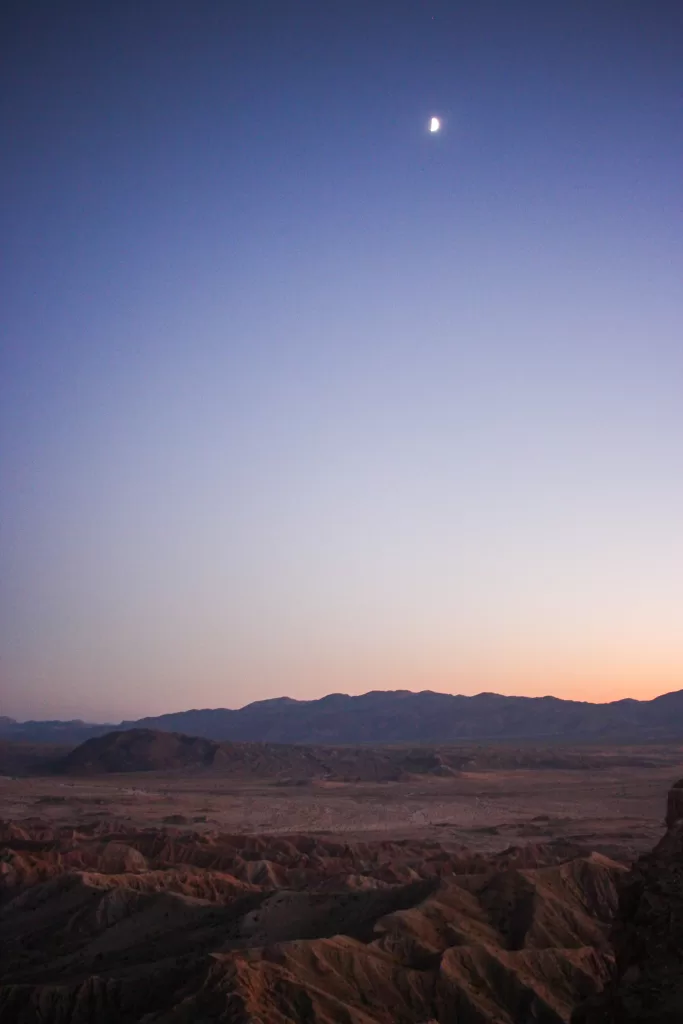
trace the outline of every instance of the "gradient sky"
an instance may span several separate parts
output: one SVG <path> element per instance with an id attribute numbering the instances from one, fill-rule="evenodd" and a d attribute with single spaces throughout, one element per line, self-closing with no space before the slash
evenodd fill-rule
<path id="1" fill-rule="evenodd" d="M 261 698 L 398 688 L 550 694 L 593 700 L 651 696 L 683 685 L 683 175 L 683 4 L 678 0 L 191 0 L 21 1 L 4 7 L 2 31 L 2 332 L 1 454 L 2 713 L 21 717 L 127 718 L 199 706 L 237 706 Z M 440 135 L 426 132 L 432 114 L 444 119 Z"/>

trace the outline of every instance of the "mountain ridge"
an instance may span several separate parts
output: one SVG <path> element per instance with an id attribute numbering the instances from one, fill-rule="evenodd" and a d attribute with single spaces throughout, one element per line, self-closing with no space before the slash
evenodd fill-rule
<path id="1" fill-rule="evenodd" d="M 114 723 L 88 723 L 81 720 L 20 722 L 0 716 L 0 740 L 77 744 L 108 732 L 144 728 L 170 732 L 180 732 L 218 741 L 228 740 L 282 743 L 426 743 L 460 741 L 598 741 L 603 743 L 662 741 L 683 738 L 683 690 L 671 691 L 647 701 L 626 698 L 606 703 L 567 700 L 549 695 L 539 697 L 509 696 L 488 692 L 467 696 L 430 691 L 376 690 L 358 695 L 332 693 L 311 701 L 282 697 L 253 702 L 237 709 L 221 708 L 194 709 Z"/>

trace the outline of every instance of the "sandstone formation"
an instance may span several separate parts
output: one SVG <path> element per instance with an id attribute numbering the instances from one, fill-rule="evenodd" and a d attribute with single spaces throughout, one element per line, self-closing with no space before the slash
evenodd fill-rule
<path id="1" fill-rule="evenodd" d="M 515 848 L 487 857 L 432 841 L 345 842 L 322 836 L 256 836 L 197 833 L 175 829 L 123 829 L 105 821 L 85 828 L 54 828 L 36 820 L 21 826 L 6 823 L 0 827 L 0 947 L 3 959 L 0 989 L 0 1019 L 23 1024 L 186 1024 L 213 1021 L 271 1024 L 412 1024 L 431 1021 L 447 1024 L 518 1024 L 522 1021 L 567 1024 L 574 1005 L 602 988 L 612 968 L 608 932 L 617 902 L 617 884 L 625 869 L 604 857 L 552 846 Z"/>

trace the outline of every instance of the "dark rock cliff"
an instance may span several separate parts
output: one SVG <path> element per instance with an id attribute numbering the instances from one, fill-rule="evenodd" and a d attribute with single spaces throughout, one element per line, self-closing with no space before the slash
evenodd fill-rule
<path id="1" fill-rule="evenodd" d="M 681 1024 L 683 1020 L 683 780 L 675 784 L 669 793 L 666 817 L 667 833 L 651 853 L 640 858 L 622 883 L 617 914 L 612 932 L 616 960 L 614 977 L 602 993 L 579 1008 L 572 1017 L 572 1024 Z"/>

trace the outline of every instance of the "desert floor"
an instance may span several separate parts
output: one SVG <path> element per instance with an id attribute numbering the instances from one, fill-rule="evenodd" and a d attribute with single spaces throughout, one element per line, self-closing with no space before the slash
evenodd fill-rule
<path id="1" fill-rule="evenodd" d="M 374 783 L 243 781 L 214 772 L 204 774 L 144 773 L 107 775 L 88 778 L 66 777 L 0 778 L 0 818 L 17 822 L 37 820 L 54 824 L 85 825 L 103 818 L 136 827 L 168 825 L 187 830 L 239 833 L 275 833 L 344 834 L 349 838 L 432 838 L 482 851 L 497 851 L 512 845 L 565 839 L 627 860 L 652 847 L 663 832 L 663 795 L 674 781 L 683 776 L 683 748 L 678 746 L 604 751 L 604 766 L 583 769 L 523 768 L 468 772 L 454 778 L 415 777 L 402 782 Z M 615 766 L 609 763 L 623 753 L 641 762 L 634 766 Z"/>

